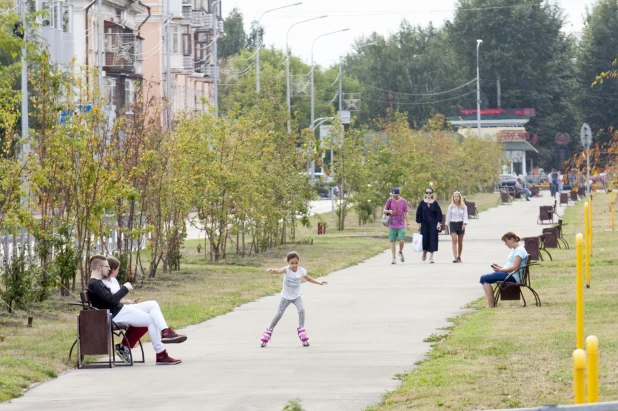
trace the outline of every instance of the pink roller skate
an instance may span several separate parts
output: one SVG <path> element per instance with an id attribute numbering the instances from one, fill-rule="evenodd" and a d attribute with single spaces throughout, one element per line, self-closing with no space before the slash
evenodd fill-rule
<path id="1" fill-rule="evenodd" d="M 307 347 L 309 346 L 309 339 L 307 335 L 304 327 L 298 327 L 297 330 L 299 338 L 304 346 Z"/>
<path id="2" fill-rule="evenodd" d="M 266 346 L 270 339 L 272 335 L 273 330 L 271 330 L 267 328 L 264 333 L 261 339 L 261 347 L 266 347 Z"/>

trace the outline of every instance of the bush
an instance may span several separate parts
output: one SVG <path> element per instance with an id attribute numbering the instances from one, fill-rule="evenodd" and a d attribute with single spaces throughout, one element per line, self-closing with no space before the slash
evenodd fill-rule
<path id="1" fill-rule="evenodd" d="M 28 264 L 26 250 L 22 248 L 18 253 L 14 253 L 12 257 L 3 259 L 1 269 L 1 279 L 4 286 L 4 290 L 1 295 L 3 300 L 8 306 L 9 313 L 12 313 L 16 308 L 21 309 L 25 309 L 27 304 L 35 300 L 37 295 L 38 287 L 36 285 L 36 274 L 35 267 Z"/>

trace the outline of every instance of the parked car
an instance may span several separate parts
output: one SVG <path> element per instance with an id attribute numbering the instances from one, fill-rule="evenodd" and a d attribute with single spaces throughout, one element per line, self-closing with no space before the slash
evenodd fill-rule
<path id="1" fill-rule="evenodd" d="M 509 187 L 514 187 L 517 181 L 517 176 L 509 174 L 502 174 L 500 175 L 499 186 L 502 187 L 506 186 Z"/>

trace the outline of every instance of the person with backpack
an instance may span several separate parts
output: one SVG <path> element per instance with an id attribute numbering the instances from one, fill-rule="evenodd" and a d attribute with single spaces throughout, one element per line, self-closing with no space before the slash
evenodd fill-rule
<path id="1" fill-rule="evenodd" d="M 397 242 L 399 242 L 399 257 L 401 262 L 405 261 L 403 252 L 406 236 L 406 229 L 410 226 L 408 218 L 408 204 L 406 199 L 400 196 L 400 188 L 393 188 L 391 192 L 392 197 L 386 202 L 383 213 L 390 216 L 388 225 L 389 231 L 389 239 L 391 243 L 392 259 L 391 264 L 396 264 L 397 260 L 396 256 Z"/>

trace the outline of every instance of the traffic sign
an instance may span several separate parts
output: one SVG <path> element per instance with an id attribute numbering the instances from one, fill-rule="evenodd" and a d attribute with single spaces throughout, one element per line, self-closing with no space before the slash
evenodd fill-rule
<path id="1" fill-rule="evenodd" d="M 581 131 L 581 142 L 583 147 L 587 149 L 589 149 L 592 143 L 592 134 L 590 126 L 586 123 L 585 122 L 582 126 Z"/>

